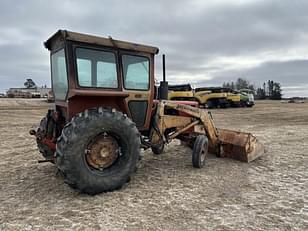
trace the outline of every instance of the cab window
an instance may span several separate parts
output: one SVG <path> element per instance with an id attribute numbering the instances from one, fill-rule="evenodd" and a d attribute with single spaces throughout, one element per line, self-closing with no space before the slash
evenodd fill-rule
<path id="1" fill-rule="evenodd" d="M 67 94 L 68 88 L 68 82 L 67 75 L 66 62 L 64 49 L 61 49 L 51 55 L 51 66 L 52 84 L 54 96 L 56 100 L 65 100 Z"/>
<path id="2" fill-rule="evenodd" d="M 118 88 L 118 84 L 116 62 L 116 58 L 113 52 L 102 51 L 83 48 L 76 48 L 76 58 L 77 68 L 78 82 L 79 86 L 84 87 L 110 88 Z"/>
<path id="3" fill-rule="evenodd" d="M 129 55 L 122 55 L 123 77 L 124 75 L 124 86 L 126 89 L 139 90 L 148 90 L 149 88 L 149 59 L 145 57 Z"/>

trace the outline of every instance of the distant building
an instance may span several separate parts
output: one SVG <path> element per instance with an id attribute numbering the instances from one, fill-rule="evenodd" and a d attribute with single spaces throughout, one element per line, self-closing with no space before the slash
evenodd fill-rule
<path id="1" fill-rule="evenodd" d="M 12 98 L 41 98 L 46 97 L 48 96 L 48 92 L 51 91 L 51 88 L 42 88 L 39 87 L 35 88 L 10 88 L 7 92 L 7 97 Z"/>
<path id="2" fill-rule="evenodd" d="M 23 88 L 10 88 L 7 92 L 7 97 L 12 98 L 39 98 L 48 97 L 48 94 L 51 90 L 51 88 L 48 88 L 46 85 L 42 87 L 38 87 L 32 79 L 26 79 L 26 81 L 24 84 L 25 87 Z"/>

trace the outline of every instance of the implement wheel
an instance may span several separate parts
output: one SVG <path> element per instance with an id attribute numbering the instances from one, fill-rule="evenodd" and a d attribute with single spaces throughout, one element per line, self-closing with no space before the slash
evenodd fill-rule
<path id="1" fill-rule="evenodd" d="M 165 144 L 163 142 L 161 143 L 156 146 L 152 146 L 151 148 L 152 152 L 156 155 L 159 155 L 163 153 L 164 151 Z"/>
<path id="2" fill-rule="evenodd" d="M 63 174 L 66 183 L 81 192 L 90 194 L 94 194 L 117 189 L 129 181 L 131 174 L 135 171 L 137 162 L 140 154 L 140 139 L 138 130 L 131 120 L 120 112 L 101 108 L 86 110 L 85 112 L 75 116 L 62 130 L 62 134 L 58 140 L 56 154 L 57 159 L 56 163 L 59 169 Z"/>
<path id="3" fill-rule="evenodd" d="M 205 163 L 205 159 L 207 155 L 208 151 L 208 138 L 204 135 L 199 135 L 196 139 L 193 147 L 192 160 L 193 167 L 197 168 L 201 168 L 203 167 Z"/>

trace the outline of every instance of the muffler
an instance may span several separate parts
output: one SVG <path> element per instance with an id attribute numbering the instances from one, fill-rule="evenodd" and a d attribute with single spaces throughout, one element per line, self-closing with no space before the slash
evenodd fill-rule
<path id="1" fill-rule="evenodd" d="M 234 159 L 239 160 L 245 162 L 250 162 L 256 159 L 265 153 L 265 149 L 263 145 L 257 139 L 257 138 L 250 133 L 241 132 L 224 129 L 218 129 L 218 139 L 221 145 L 220 156 Z"/>

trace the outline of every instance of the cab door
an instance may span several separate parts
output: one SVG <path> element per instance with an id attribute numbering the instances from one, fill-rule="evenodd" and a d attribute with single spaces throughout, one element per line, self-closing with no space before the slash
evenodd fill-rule
<path id="1" fill-rule="evenodd" d="M 138 129 L 143 131 L 149 127 L 150 120 L 150 116 L 153 98 L 153 87 L 154 87 L 152 75 L 153 75 L 153 62 L 151 54 L 131 53 L 121 53 L 120 56 L 122 73 L 123 85 L 123 91 L 127 92 L 129 95 L 125 100 L 131 119 L 135 122 Z"/>

